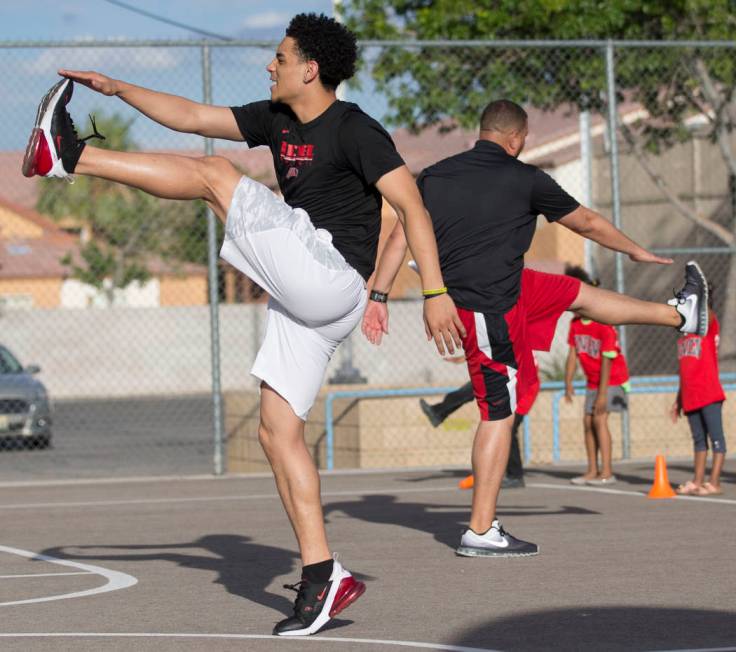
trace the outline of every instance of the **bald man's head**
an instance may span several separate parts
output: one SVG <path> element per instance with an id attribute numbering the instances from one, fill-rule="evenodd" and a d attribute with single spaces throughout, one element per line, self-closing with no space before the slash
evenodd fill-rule
<path id="1" fill-rule="evenodd" d="M 501 133 L 508 133 L 521 131 L 526 128 L 528 117 L 524 109 L 520 105 L 508 100 L 503 99 L 496 100 L 488 104 L 481 115 L 480 128 L 483 131 L 493 131 Z"/>
<path id="2" fill-rule="evenodd" d="M 523 149 L 528 131 L 527 114 L 521 106 L 508 100 L 502 99 L 491 102 L 484 110 L 481 117 L 480 132 L 480 139 L 493 142 L 501 146 L 511 156 L 518 157 Z"/>

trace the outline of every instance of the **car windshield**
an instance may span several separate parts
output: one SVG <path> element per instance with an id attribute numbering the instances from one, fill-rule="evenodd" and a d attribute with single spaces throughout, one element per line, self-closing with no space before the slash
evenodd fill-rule
<path id="1" fill-rule="evenodd" d="M 0 374 L 15 374 L 23 372 L 23 367 L 15 357 L 8 350 L 3 347 L 0 347 Z"/>

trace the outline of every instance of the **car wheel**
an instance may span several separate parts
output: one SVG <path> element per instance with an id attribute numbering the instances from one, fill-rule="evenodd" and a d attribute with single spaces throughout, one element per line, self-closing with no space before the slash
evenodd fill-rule
<path id="1" fill-rule="evenodd" d="M 34 441 L 34 448 L 39 449 L 47 449 L 51 447 L 51 435 L 43 436 L 37 437 Z"/>

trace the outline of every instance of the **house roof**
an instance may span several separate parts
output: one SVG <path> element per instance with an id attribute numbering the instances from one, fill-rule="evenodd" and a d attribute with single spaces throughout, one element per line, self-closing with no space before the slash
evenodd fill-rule
<path id="1" fill-rule="evenodd" d="M 51 220 L 36 211 L 6 200 L 0 197 L 0 279 L 21 278 L 66 278 L 70 270 L 59 261 L 65 256 L 70 253 L 74 259 L 79 260 L 80 247 L 78 238 L 67 233 Z M 202 276 L 207 274 L 206 266 L 189 263 L 169 263 L 155 256 L 147 260 L 149 272 L 155 276 L 178 274 Z M 24 222 L 38 228 L 18 228 L 18 222 Z"/>
<path id="2" fill-rule="evenodd" d="M 0 244 L 0 279 L 17 278 L 32 278 L 65 277 L 69 270 L 59 262 L 67 253 L 78 254 L 78 244 L 76 238 L 66 233 L 50 220 L 33 210 L 8 201 L 0 199 Z M 24 223 L 37 228 L 22 228 Z"/>

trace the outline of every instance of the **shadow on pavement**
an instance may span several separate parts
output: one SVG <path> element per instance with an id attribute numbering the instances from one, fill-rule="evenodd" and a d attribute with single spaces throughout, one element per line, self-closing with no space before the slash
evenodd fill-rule
<path id="1" fill-rule="evenodd" d="M 624 467 L 630 472 L 623 472 L 621 467 L 614 466 L 615 475 L 621 482 L 637 486 L 652 485 L 654 469 L 653 462 L 651 467 L 645 466 L 638 468 Z M 532 467 L 524 470 L 526 480 L 532 479 L 541 476 L 567 481 L 584 473 L 582 468 L 575 470 L 561 469 L 554 466 L 548 467 Z M 466 470 L 460 469 L 439 470 L 425 475 L 403 478 L 403 482 L 416 483 L 438 480 L 457 480 L 464 478 L 471 473 L 470 468 Z M 669 464 L 667 468 L 692 472 L 692 466 Z M 736 479 L 736 472 L 723 471 L 722 476 L 723 480 Z"/>
<path id="2" fill-rule="evenodd" d="M 342 513 L 347 517 L 384 525 L 391 525 L 413 529 L 433 535 L 435 539 L 453 549 L 457 547 L 461 533 L 467 526 L 470 510 L 456 505 L 442 505 L 426 503 L 398 501 L 396 495 L 364 495 L 361 500 L 337 502 L 328 502 L 323 506 L 326 522 L 337 513 Z M 506 505 L 498 510 L 499 518 L 509 516 L 598 515 L 598 512 L 575 506 L 563 506 L 557 509 L 552 509 L 541 506 L 512 506 Z M 519 533 L 522 539 L 524 534 Z"/>
<path id="3" fill-rule="evenodd" d="M 299 578 L 300 561 L 298 553 L 285 549 L 253 543 L 250 537 L 228 534 L 208 535 L 190 543 L 81 546 L 56 547 L 45 550 L 44 554 L 71 560 L 110 561 L 128 561 L 137 563 L 144 561 L 167 561 L 184 568 L 211 571 L 216 577 L 214 582 L 220 584 L 230 593 L 288 615 L 292 613 L 294 594 L 284 588 L 283 595 L 270 592 L 268 588 L 275 577 L 293 574 L 295 583 Z M 74 553 L 90 549 L 95 552 L 87 555 Z M 113 554 L 105 554 L 107 550 L 120 551 Z M 207 554 L 197 554 L 197 550 L 203 550 Z"/>
<path id="4" fill-rule="evenodd" d="M 640 473 L 625 473 L 621 471 L 621 467 L 617 468 L 614 462 L 614 473 L 619 481 L 631 485 L 651 485 L 653 478 L 653 463 L 651 468 L 642 469 Z M 525 476 L 535 477 L 540 475 L 562 480 L 569 480 L 584 473 L 582 468 L 576 471 L 564 470 L 553 467 L 536 467 L 525 471 Z"/>
<path id="5" fill-rule="evenodd" d="M 612 652 L 678 649 L 706 649 L 723 648 L 736 644 L 736 613 L 732 612 L 675 608 L 652 608 L 639 606 L 593 607 L 580 607 L 539 611 L 493 620 L 464 632 L 451 642 L 456 645 L 508 651 L 589 650 Z"/>

